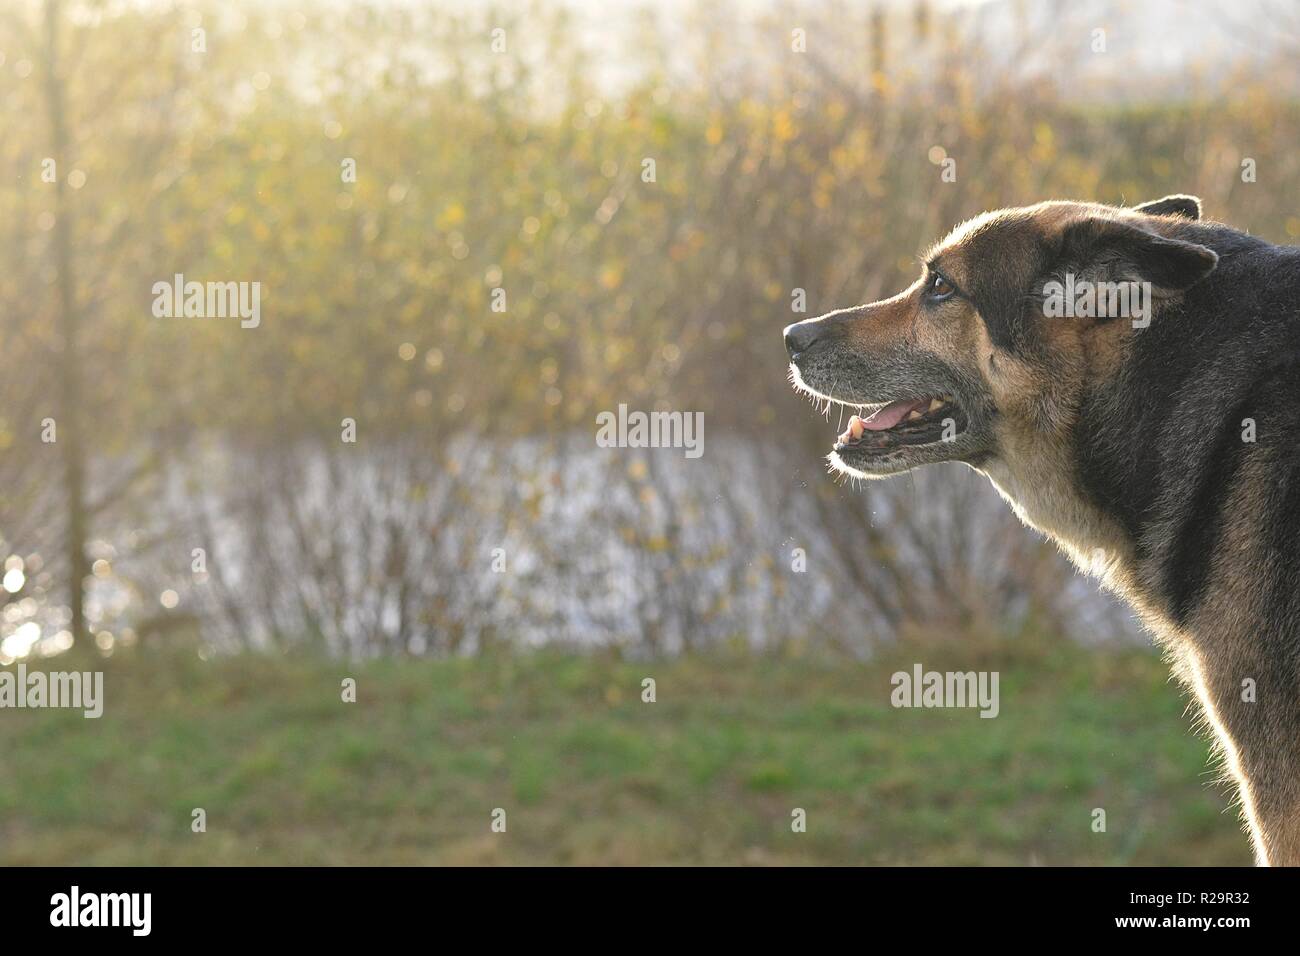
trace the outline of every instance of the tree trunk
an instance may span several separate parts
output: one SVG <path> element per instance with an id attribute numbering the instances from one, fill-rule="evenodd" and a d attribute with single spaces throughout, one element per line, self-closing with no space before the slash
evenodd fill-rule
<path id="1" fill-rule="evenodd" d="M 69 165 L 66 108 L 66 91 L 60 67 L 58 41 L 60 16 L 58 0 L 47 0 L 45 8 L 46 74 L 46 108 L 51 130 L 55 166 L 56 216 L 53 235 L 59 309 L 58 325 L 62 342 L 61 397 L 56 440 L 62 449 L 67 524 L 65 545 L 68 564 L 71 631 L 75 642 L 86 637 L 84 583 L 88 571 L 86 556 L 87 515 L 84 490 L 85 458 L 81 425 L 81 373 L 77 334 L 79 325 L 72 257 L 73 227 L 66 185 L 66 172 Z"/>

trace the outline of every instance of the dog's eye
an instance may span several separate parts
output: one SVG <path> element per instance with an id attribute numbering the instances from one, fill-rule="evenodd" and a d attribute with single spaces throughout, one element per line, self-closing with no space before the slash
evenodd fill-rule
<path id="1" fill-rule="evenodd" d="M 933 301 L 941 301 L 950 297 L 957 290 L 942 274 L 934 273 L 927 284 L 926 291 L 927 297 Z"/>

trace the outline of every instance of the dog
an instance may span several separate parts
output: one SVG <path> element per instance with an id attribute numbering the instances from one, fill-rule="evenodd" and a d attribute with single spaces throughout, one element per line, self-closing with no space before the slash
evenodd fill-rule
<path id="1" fill-rule="evenodd" d="M 919 279 L 894 297 L 792 324 L 783 331 L 793 385 L 816 399 L 857 410 L 828 458 L 833 469 L 858 478 L 883 478 L 934 462 L 962 462 L 988 477 L 1022 521 L 1053 539 L 1078 567 L 1125 597 L 1165 650 L 1177 676 L 1193 690 L 1240 797 L 1242 816 L 1260 865 L 1300 865 L 1300 248 L 1274 245 L 1222 224 L 1202 220 L 1200 199 L 1174 195 L 1130 208 L 1059 200 L 985 213 L 957 227 L 927 253 Z"/>

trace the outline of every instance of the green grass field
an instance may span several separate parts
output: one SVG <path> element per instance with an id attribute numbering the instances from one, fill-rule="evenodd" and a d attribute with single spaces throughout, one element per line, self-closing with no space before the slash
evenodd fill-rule
<path id="1" fill-rule="evenodd" d="M 648 663 L 548 654 L 452 661 L 387 660 L 356 664 L 308 659 L 243 656 L 211 662 L 138 652 L 105 662 L 105 716 L 95 721 L 67 711 L 0 710 L 0 864 L 1250 864 L 1248 848 L 1224 788 L 1213 783 L 1205 742 L 1193 735 L 1182 696 L 1150 651 L 1088 652 L 1065 645 L 1005 644 L 985 648 L 946 644 L 864 664 L 835 660 L 717 655 Z M 918 660 L 930 669 L 987 669 L 1001 672 L 1001 716 L 982 720 L 974 710 L 896 710 L 889 705 L 890 674 Z M 340 700 L 344 677 L 357 679 L 357 703 Z M 657 703 L 641 702 L 642 678 L 657 682 Z M 792 809 L 807 810 L 807 832 L 791 832 Z M 492 810 L 506 809 L 507 832 L 491 832 Z M 206 810 L 207 832 L 191 832 L 191 812 Z M 1107 833 L 1092 832 L 1092 810 L 1106 810 Z"/>

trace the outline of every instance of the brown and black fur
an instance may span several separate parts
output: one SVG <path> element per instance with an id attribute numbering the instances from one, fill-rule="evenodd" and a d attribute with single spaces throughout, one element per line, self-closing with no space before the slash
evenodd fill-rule
<path id="1" fill-rule="evenodd" d="M 1243 812 L 1260 863 L 1300 865 L 1300 249 L 1269 244 L 1222 224 L 1201 221 L 1198 199 L 1173 196 L 1131 209 L 1085 203 L 1052 202 L 986 214 L 959 227 L 929 253 L 924 274 L 913 286 L 891 299 L 797 323 L 785 330 L 795 386 L 824 399 L 862 408 L 928 395 L 953 396 L 941 412 L 961 430 L 953 440 L 932 441 L 939 423 L 920 421 L 908 431 L 867 434 L 836 445 L 831 464 L 850 475 L 882 478 L 929 462 L 958 460 L 986 474 L 1024 522 L 1054 538 L 1078 565 L 1127 597 L 1167 650 L 1179 676 L 1194 690 L 1240 792 Z M 1069 272 L 1090 279 L 1149 281 L 1156 299 L 1149 326 L 1138 328 L 1126 317 L 1046 318 L 1042 307 L 1044 282 Z M 1254 422 L 1254 442 L 1246 441 L 1248 419 Z M 948 299 L 931 293 L 953 287 Z"/>

